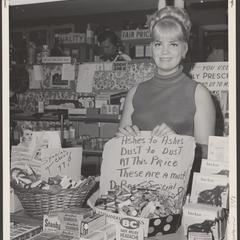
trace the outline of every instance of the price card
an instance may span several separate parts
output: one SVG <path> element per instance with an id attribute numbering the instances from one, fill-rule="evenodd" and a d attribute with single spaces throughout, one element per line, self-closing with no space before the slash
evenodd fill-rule
<path id="1" fill-rule="evenodd" d="M 82 151 L 82 147 L 75 147 L 77 148 L 72 148 L 56 149 L 52 148 L 46 149 L 42 149 L 41 154 L 42 163 L 41 170 L 42 179 L 43 179 L 47 180 L 49 177 L 53 177 L 57 175 L 63 176 L 66 175 L 74 180 L 79 180 L 81 176 Z"/>

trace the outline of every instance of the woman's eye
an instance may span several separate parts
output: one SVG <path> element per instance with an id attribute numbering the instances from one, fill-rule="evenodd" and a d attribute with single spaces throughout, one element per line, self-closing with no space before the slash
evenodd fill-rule
<path id="1" fill-rule="evenodd" d="M 156 42 L 155 41 L 154 46 L 157 47 L 161 46 L 161 43 L 160 42 Z"/>
<path id="2" fill-rule="evenodd" d="M 177 47 L 178 45 L 178 43 L 171 43 L 170 45 L 174 47 Z"/>

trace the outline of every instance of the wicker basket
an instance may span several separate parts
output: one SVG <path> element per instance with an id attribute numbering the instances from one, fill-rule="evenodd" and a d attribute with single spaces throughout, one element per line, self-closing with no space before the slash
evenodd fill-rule
<path id="1" fill-rule="evenodd" d="M 70 189 L 65 189 L 61 190 L 56 193 L 50 192 L 46 190 L 28 189 L 30 190 L 17 188 L 13 186 L 15 193 L 18 197 L 26 213 L 33 217 L 38 218 L 43 218 L 43 214 L 48 214 L 50 210 L 62 210 L 67 209 L 74 206 L 81 207 L 86 203 L 87 199 L 93 191 L 96 185 L 95 177 L 88 177 L 79 187 Z"/>

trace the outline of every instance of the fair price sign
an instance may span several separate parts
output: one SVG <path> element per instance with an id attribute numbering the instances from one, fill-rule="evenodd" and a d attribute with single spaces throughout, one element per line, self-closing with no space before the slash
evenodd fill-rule
<path id="1" fill-rule="evenodd" d="M 191 71 L 192 79 L 203 84 L 204 85 L 211 91 L 228 91 L 228 62 L 199 62 L 197 63 L 196 63 Z"/>
<path id="2" fill-rule="evenodd" d="M 151 35 L 148 29 L 138 29 L 136 30 L 122 30 L 121 33 L 121 40 L 133 40 L 150 39 L 151 37 Z"/>
<path id="3" fill-rule="evenodd" d="M 114 138 L 107 142 L 104 147 L 100 181 L 100 194 L 106 194 L 110 190 L 125 186 L 134 185 L 141 183 L 145 183 L 151 186 L 157 186 L 162 193 L 168 196 L 175 197 L 183 196 L 187 187 L 190 172 L 194 158 L 195 142 L 193 137 L 178 135 L 172 135 L 161 137 L 153 137 L 150 131 L 142 131 L 140 135 L 135 137 L 126 137 Z"/>
<path id="4" fill-rule="evenodd" d="M 70 177 L 74 180 L 79 180 L 81 176 L 82 151 L 82 147 L 78 147 L 74 148 L 62 148 L 64 149 L 56 148 L 42 149 L 41 152 L 41 157 L 42 161 L 41 168 L 41 173 L 42 179 L 46 179 L 46 180 L 50 177 L 54 177 L 58 175 L 63 176 L 67 175 L 66 176 Z"/>

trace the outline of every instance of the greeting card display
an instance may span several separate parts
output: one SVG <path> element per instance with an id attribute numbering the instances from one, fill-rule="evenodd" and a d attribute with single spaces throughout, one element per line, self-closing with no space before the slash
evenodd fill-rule
<path id="1" fill-rule="evenodd" d="M 218 175 L 224 175 L 229 176 L 229 166 L 228 162 L 220 162 L 207 159 L 202 159 L 201 167 L 200 172 L 204 174 L 208 174 L 213 175 L 217 174 Z"/>
<path id="2" fill-rule="evenodd" d="M 223 175 L 211 175 L 199 173 L 194 172 L 193 181 L 191 195 L 191 202 L 194 203 L 199 203 L 211 205 L 215 206 L 219 206 L 224 208 L 228 208 L 228 192 L 229 190 L 228 177 Z"/>

